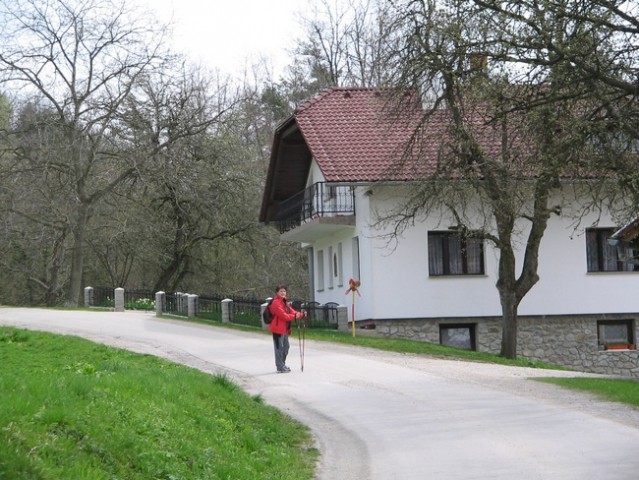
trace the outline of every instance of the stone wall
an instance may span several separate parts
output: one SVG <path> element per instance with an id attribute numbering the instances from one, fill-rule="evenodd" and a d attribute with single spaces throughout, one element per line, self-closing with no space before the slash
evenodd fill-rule
<path id="1" fill-rule="evenodd" d="M 635 350 L 603 350 L 598 341 L 597 320 L 635 320 L 635 342 L 639 335 L 638 323 L 639 313 L 631 314 L 519 317 L 518 327 L 518 357 L 551 363 L 579 371 L 617 375 L 639 378 L 639 352 Z M 499 354 L 501 346 L 501 318 L 496 317 L 442 319 L 376 320 L 376 335 L 383 337 L 397 337 L 440 344 L 439 330 L 441 325 L 474 325 L 475 331 L 476 351 Z"/>

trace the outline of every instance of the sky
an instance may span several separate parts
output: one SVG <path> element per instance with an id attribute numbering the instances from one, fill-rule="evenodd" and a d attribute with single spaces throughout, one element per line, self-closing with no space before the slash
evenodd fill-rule
<path id="1" fill-rule="evenodd" d="M 301 36 L 303 31 L 299 19 L 301 9 L 306 2 L 299 0 L 137 0 L 140 5 L 151 10 L 162 23 L 173 22 L 173 49 L 186 55 L 194 62 L 236 77 L 241 77 L 246 67 L 258 62 L 262 58 L 268 58 L 276 80 L 289 62 L 287 51 L 293 48 L 295 39 Z"/>

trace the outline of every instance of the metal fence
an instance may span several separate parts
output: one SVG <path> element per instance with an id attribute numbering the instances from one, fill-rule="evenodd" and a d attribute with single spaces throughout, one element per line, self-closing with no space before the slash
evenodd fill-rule
<path id="1" fill-rule="evenodd" d="M 92 306 L 101 307 L 114 307 L 114 287 L 93 287 L 93 301 Z"/>
<path id="2" fill-rule="evenodd" d="M 311 302 L 293 301 L 291 303 L 294 309 L 299 311 L 303 310 L 307 313 L 306 324 L 307 328 L 328 329 L 338 329 L 338 303 L 328 303 L 323 305 L 318 302 Z"/>
<path id="3" fill-rule="evenodd" d="M 222 321 L 222 317 L 221 300 L 217 298 L 211 297 L 202 296 L 198 298 L 198 305 L 196 314 L 198 318 L 203 318 L 208 320 L 220 322 Z"/>
<path id="4" fill-rule="evenodd" d="M 222 301 L 226 299 L 232 300 L 232 323 L 261 328 L 261 305 L 267 301 L 254 298 L 204 295 L 197 297 L 196 317 L 211 321 L 222 322 Z M 337 329 L 338 303 L 320 304 L 316 302 L 308 302 L 297 300 L 291 302 L 293 307 L 298 311 L 305 310 L 307 314 L 306 324 L 308 328 L 325 329 Z M 124 289 L 125 309 L 131 309 L 140 308 L 149 310 L 155 308 L 155 291 L 140 289 Z M 188 316 L 188 294 L 177 292 L 167 292 L 164 296 L 163 312 L 171 315 Z M 114 287 L 94 287 L 92 306 L 112 308 L 114 304 Z"/>
<path id="5" fill-rule="evenodd" d="M 242 299 L 233 300 L 233 309 L 232 322 L 238 324 L 246 325 L 250 326 L 261 327 L 261 306 L 262 302 L 256 300 Z"/>
<path id="6" fill-rule="evenodd" d="M 188 309 L 184 298 L 182 294 L 176 293 L 165 293 L 163 311 L 170 314 L 184 316 L 188 316 Z"/>
<path id="7" fill-rule="evenodd" d="M 130 309 L 138 309 L 153 310 L 155 295 L 153 291 L 140 289 L 124 289 L 124 300 L 125 308 Z M 105 287 L 101 286 L 93 288 L 93 301 L 92 306 L 103 307 L 109 308 L 114 307 L 115 296 L 113 287 Z"/>

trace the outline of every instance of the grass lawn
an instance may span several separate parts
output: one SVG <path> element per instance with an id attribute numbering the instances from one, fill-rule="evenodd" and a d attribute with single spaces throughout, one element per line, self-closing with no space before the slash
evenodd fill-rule
<path id="1" fill-rule="evenodd" d="M 99 345 L 79 338 L 0 327 L 0 479 L 42 480 L 189 479 L 312 479 L 318 453 L 312 446 L 310 433 L 306 427 L 264 404 L 259 396 L 251 397 L 222 375 L 214 376 L 157 358 Z"/>
<path id="2" fill-rule="evenodd" d="M 639 381 L 631 379 L 584 378 L 542 378 L 536 380 L 561 386 L 567 388 L 593 393 L 606 400 L 627 404 L 635 407 L 639 407 Z"/>
<path id="3" fill-rule="evenodd" d="M 309 429 L 263 403 L 259 396 L 250 396 L 222 375 L 213 376 L 154 357 L 103 346 L 78 338 L 0 326 L 0 479 L 34 480 L 201 479 L 266 480 L 270 479 L 307 480 L 313 478 L 318 452 L 314 449 Z M 509 360 L 496 355 L 407 340 L 378 338 L 363 334 L 354 336 L 349 332 L 306 330 L 305 339 L 317 340 L 443 358 L 539 368 L 560 368 L 553 365 L 519 359 Z M 639 381 L 600 378 L 548 378 L 543 381 L 596 393 L 608 399 L 639 407 Z M 225 327 L 256 332 L 255 328 L 224 325 Z M 293 330 L 291 342 L 297 342 L 298 331 Z M 218 322 L 197 322 L 223 326 Z"/>

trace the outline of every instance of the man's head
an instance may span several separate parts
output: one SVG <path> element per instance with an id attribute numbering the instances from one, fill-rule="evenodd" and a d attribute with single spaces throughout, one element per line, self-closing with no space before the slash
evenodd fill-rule
<path id="1" fill-rule="evenodd" d="M 276 288 L 276 294 L 280 296 L 285 297 L 287 296 L 287 289 L 285 285 L 281 284 L 278 284 Z"/>

